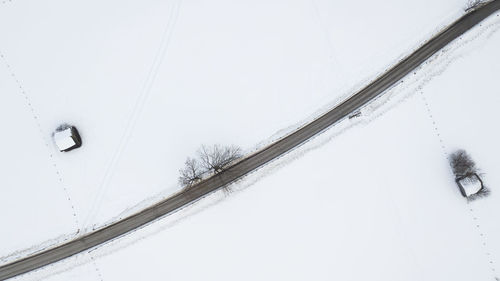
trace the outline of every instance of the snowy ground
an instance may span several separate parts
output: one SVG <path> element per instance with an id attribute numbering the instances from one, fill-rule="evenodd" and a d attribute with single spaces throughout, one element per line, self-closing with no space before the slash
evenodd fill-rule
<path id="1" fill-rule="evenodd" d="M 465 0 L 429 1 L 391 1 L 382 5 L 367 1 L 249 1 L 245 3 L 230 1 L 128 1 L 84 2 L 16 0 L 0 2 L 0 70 L 1 100 L 4 137 L 1 184 L 7 191 L 1 200 L 0 221 L 9 223 L 8 231 L 1 231 L 0 257 L 33 246 L 49 239 L 68 239 L 76 232 L 83 233 L 177 191 L 177 172 L 187 156 L 193 154 L 201 143 L 235 143 L 249 151 L 283 134 L 352 92 L 419 45 L 442 27 L 462 15 Z M 83 148 L 69 153 L 59 154 L 50 140 L 51 132 L 63 121 L 77 126 L 83 138 Z M 391 12 L 391 17 L 380 16 Z"/>
<path id="2" fill-rule="evenodd" d="M 239 280 L 496 280 L 500 254 L 499 193 L 496 189 L 500 184 L 498 160 L 500 135 L 496 129 L 496 110 L 500 104 L 495 77 L 499 74 L 500 17 L 497 13 L 437 55 L 383 97 L 365 108 L 360 119 L 346 120 L 289 154 L 259 170 L 232 186 L 234 192 L 227 196 L 221 191 L 213 194 L 196 204 L 89 253 L 82 254 L 18 279 L 27 280 L 49 276 L 49 280 Z M 491 196 L 469 203 L 461 196 L 453 180 L 447 157 L 456 147 L 468 150 L 484 174 L 483 179 L 492 191 Z"/>
<path id="3" fill-rule="evenodd" d="M 39 243 L 43 241 L 58 238 L 61 234 L 72 233 L 77 227 L 73 214 L 65 183 L 61 181 L 60 170 L 54 159 L 49 140 L 41 137 L 41 133 L 37 123 L 32 116 L 31 109 L 27 104 L 14 79 L 3 79 L 11 77 L 7 69 L 0 61 L 0 128 L 2 128 L 2 145 L 0 145 L 0 168 L 1 174 L 0 219 L 1 223 L 0 240 L 0 254 L 12 253 L 20 249 L 28 248 L 34 243 Z M 30 207 L 26 208 L 28 202 Z"/>

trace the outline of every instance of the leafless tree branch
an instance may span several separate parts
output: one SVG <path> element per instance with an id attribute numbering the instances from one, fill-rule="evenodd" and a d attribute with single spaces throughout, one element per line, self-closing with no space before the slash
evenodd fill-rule
<path id="1" fill-rule="evenodd" d="M 186 162 L 185 163 L 185 167 L 178 172 L 180 173 L 179 182 L 184 186 L 190 186 L 202 179 L 202 176 L 203 172 L 198 161 L 196 159 L 192 158 L 187 158 Z"/>
<path id="2" fill-rule="evenodd" d="M 467 153 L 465 150 L 460 149 L 456 151 L 450 155 L 450 164 L 454 173 L 456 177 L 464 176 L 469 174 L 476 173 L 477 171 L 475 163 Z"/>
<path id="3" fill-rule="evenodd" d="M 218 173 L 226 167 L 232 162 L 238 159 L 242 156 L 240 147 L 234 146 L 228 146 L 214 145 L 210 147 L 203 145 L 198 152 L 198 155 L 201 162 L 202 167 L 207 171 L 214 173 Z"/>
<path id="4" fill-rule="evenodd" d="M 201 180 L 205 174 L 216 174 L 222 171 L 226 168 L 233 162 L 242 157 L 242 153 L 240 148 L 236 146 L 226 146 L 216 145 L 210 146 L 202 145 L 198 151 L 197 155 L 197 159 L 193 158 L 188 158 L 183 169 L 179 170 L 180 174 L 179 183 L 185 187 L 189 187 Z"/>

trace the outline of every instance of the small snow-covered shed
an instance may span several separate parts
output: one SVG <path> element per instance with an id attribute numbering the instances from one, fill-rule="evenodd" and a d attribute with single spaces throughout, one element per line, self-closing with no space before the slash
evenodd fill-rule
<path id="1" fill-rule="evenodd" d="M 483 183 L 479 176 L 475 173 L 473 173 L 457 178 L 456 181 L 458 185 L 463 196 L 468 198 L 469 197 L 480 192 L 483 188 Z"/>
<path id="2" fill-rule="evenodd" d="M 57 128 L 53 135 L 54 141 L 56 145 L 61 152 L 65 152 L 80 147 L 82 143 L 81 138 L 79 134 L 77 129 L 73 126 L 66 125 L 62 125 Z"/>

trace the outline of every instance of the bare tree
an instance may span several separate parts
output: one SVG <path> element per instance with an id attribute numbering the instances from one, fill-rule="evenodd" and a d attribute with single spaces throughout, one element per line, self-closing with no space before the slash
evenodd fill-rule
<path id="1" fill-rule="evenodd" d="M 180 174 L 179 181 L 182 185 L 188 187 L 192 185 L 198 181 L 202 179 L 203 172 L 198 161 L 196 159 L 188 157 L 185 163 L 185 167 L 183 169 L 179 170 Z"/>
<path id="2" fill-rule="evenodd" d="M 241 149 L 236 146 L 224 146 L 218 145 L 208 146 L 202 145 L 197 154 L 198 158 L 187 158 L 184 168 L 179 170 L 180 175 L 179 178 L 179 183 L 185 187 L 189 187 L 201 180 L 205 174 L 215 174 L 221 172 L 236 160 L 242 157 Z"/>
<path id="3" fill-rule="evenodd" d="M 467 175 L 472 174 L 477 172 L 477 169 L 475 163 L 467 153 L 465 150 L 460 149 L 456 151 L 450 155 L 450 164 L 454 173 L 456 177 L 466 176 Z"/>
<path id="4" fill-rule="evenodd" d="M 210 147 L 203 145 L 198 152 L 198 155 L 201 162 L 202 167 L 207 171 L 214 173 L 219 173 L 225 168 L 232 162 L 242 157 L 241 149 L 239 147 L 232 145 L 233 146 L 228 146 L 214 145 Z"/>

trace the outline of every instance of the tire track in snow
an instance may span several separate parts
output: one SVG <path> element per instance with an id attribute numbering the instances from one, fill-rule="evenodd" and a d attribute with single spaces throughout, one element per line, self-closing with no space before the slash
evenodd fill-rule
<path id="1" fill-rule="evenodd" d="M 411 71 L 433 56 L 437 51 L 453 41 L 461 34 L 465 32 L 500 8 L 500 0 L 496 0 L 473 12 L 469 13 L 444 30 L 396 65 L 340 105 L 280 140 L 236 163 L 216 177 L 211 177 L 200 183 L 194 188 L 176 194 L 163 201 L 126 218 L 75 240 L 0 267 L 0 279 L 13 277 L 52 264 L 90 249 L 115 241 L 131 232 L 144 227 L 199 200 L 218 190 L 224 185 L 232 183 L 290 151 L 325 131 L 330 127 L 346 118 L 350 112 L 361 108 L 369 102 L 389 89 Z"/>
<path id="2" fill-rule="evenodd" d="M 97 215 L 103 200 L 106 189 L 113 175 L 124 151 L 127 146 L 143 108 L 150 94 L 151 89 L 161 65 L 164 59 L 179 13 L 182 0 L 176 0 L 173 4 L 169 14 L 169 19 L 164 30 L 159 48 L 156 54 L 146 79 L 129 117 L 123 134 L 119 144 L 107 166 L 97 191 L 97 195 L 91 204 L 92 204 L 88 214 L 84 221 L 83 227 L 84 229 L 90 226 L 91 222 Z"/>

